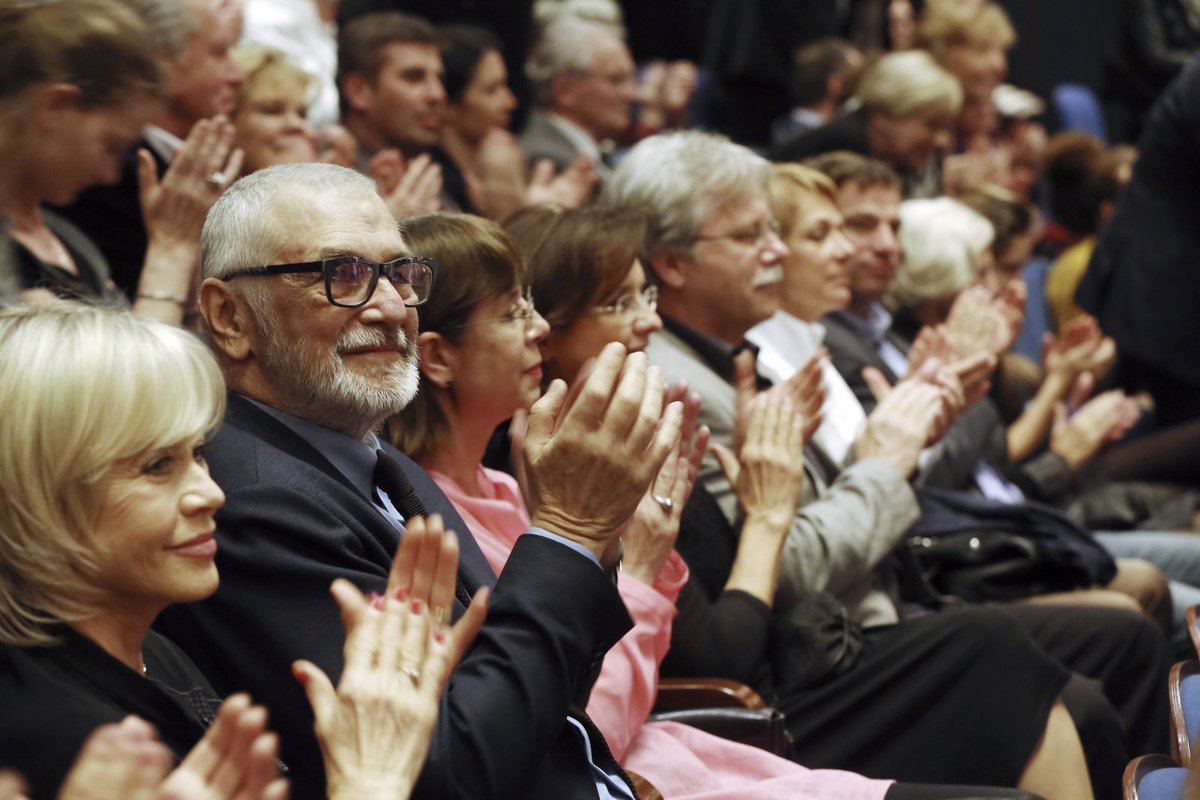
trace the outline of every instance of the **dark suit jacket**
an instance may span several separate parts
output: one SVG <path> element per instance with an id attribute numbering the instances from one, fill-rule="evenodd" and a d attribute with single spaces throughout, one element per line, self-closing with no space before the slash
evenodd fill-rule
<path id="1" fill-rule="evenodd" d="M 1195 354 L 1196 310 L 1200 305 L 1200 227 L 1195 223 L 1200 213 L 1200 61 L 1194 59 L 1160 97 L 1147 120 L 1138 148 L 1138 159 L 1129 185 L 1122 192 L 1112 219 L 1101 233 L 1090 264 L 1078 288 L 1075 302 L 1098 318 L 1101 328 L 1116 341 L 1122 358 L 1145 364 L 1180 382 L 1194 393 L 1200 393 L 1200 361 Z"/>
<path id="2" fill-rule="evenodd" d="M 226 493 L 227 503 L 217 515 L 221 585 L 209 601 L 168 610 L 159 626 L 193 657 L 221 692 L 247 690 L 271 711 L 271 726 L 281 734 L 284 759 L 292 769 L 294 799 L 324 797 L 324 777 L 308 704 L 289 667 L 296 658 L 308 658 L 323 668 L 336 683 L 342 668 L 343 633 L 337 609 L 328 591 L 333 578 L 346 577 L 365 591 L 383 592 L 400 535 L 395 526 L 310 445 L 277 420 L 238 395 L 231 395 L 226 420 L 208 449 L 211 472 Z M 595 785 L 577 735 L 565 722 L 570 705 L 585 702 L 590 678 L 606 651 L 632 626 L 611 579 L 592 562 L 563 545 L 538 536 L 521 537 L 498 582 L 455 509 L 424 471 L 393 448 L 386 449 L 402 463 L 427 510 L 441 515 L 460 540 L 459 584 L 468 592 L 496 583 L 486 623 L 469 653 L 456 670 L 440 708 L 429 759 L 414 798 L 595 798 Z M 592 735 L 596 761 L 612 771 L 618 770 L 598 733 Z"/>
<path id="3" fill-rule="evenodd" d="M 135 296 L 148 244 L 148 237 L 141 208 L 137 169 L 137 150 L 144 147 L 153 155 L 160 179 L 169 166 L 145 140 L 141 140 L 122 160 L 120 180 L 115 184 L 88 188 L 79 194 L 73 203 L 54 209 L 83 232 L 98 246 L 109 266 L 114 283 L 132 300 Z"/>
<path id="4" fill-rule="evenodd" d="M 1051 500 L 1071 488 L 1074 483 L 1074 474 L 1059 455 L 1046 451 L 1018 465 L 1008 462 L 1006 429 L 998 409 L 989 398 L 984 397 L 962 413 L 948 429 L 939 444 L 938 458 L 922 470 L 923 485 L 952 489 L 968 490 L 974 488 L 974 468 L 981 459 L 996 465 L 1024 492 L 1038 499 Z M 821 319 L 826 328 L 826 346 L 835 367 L 854 391 L 868 415 L 877 403 L 862 375 L 862 368 L 873 365 L 893 384 L 898 378 L 881 358 L 871 340 L 847 321 L 842 311 Z M 890 330 L 886 336 L 906 355 L 912 343 Z"/>

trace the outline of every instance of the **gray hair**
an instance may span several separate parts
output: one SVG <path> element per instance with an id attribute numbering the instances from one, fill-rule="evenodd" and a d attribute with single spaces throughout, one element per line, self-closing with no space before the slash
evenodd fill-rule
<path id="1" fill-rule="evenodd" d="M 978 280 L 981 264 L 990 247 L 994 234 L 991 223 L 983 216 L 960 202 L 946 197 L 930 199 L 915 199 L 901 202 L 899 241 L 903 256 L 887 298 L 888 305 L 897 308 L 908 308 L 954 296 Z"/>
<path id="2" fill-rule="evenodd" d="M 557 18 L 547 24 L 526 61 L 525 71 L 535 90 L 537 104 L 542 107 L 548 107 L 552 101 L 552 83 L 557 76 L 565 74 L 580 75 L 587 72 L 593 65 L 595 49 L 593 43 L 599 37 L 619 38 L 609 26 L 568 15 Z"/>
<path id="3" fill-rule="evenodd" d="M 198 12 L 198 4 L 206 2 L 213 6 L 213 0 L 115 0 L 136 13 L 150 31 L 158 52 L 168 59 L 172 58 L 184 49 L 189 39 L 199 30 L 202 20 L 201 16 Z"/>
<path id="4" fill-rule="evenodd" d="M 642 206 L 651 216 L 647 243 L 648 254 L 658 250 L 684 249 L 692 244 L 702 222 L 724 205 L 763 189 L 771 173 L 770 163 L 747 148 L 719 135 L 694 131 L 683 131 L 650 136 L 637 144 L 606 183 L 603 199 L 609 206 Z"/>
<path id="5" fill-rule="evenodd" d="M 949 117 L 958 115 L 963 102 L 963 90 L 957 78 L 939 65 L 928 52 L 920 50 L 908 50 L 889 53 L 881 57 L 866 69 L 857 87 L 856 96 L 864 107 L 890 115 L 902 117 L 931 112 Z"/>
<path id="6" fill-rule="evenodd" d="M 201 234 L 201 278 L 222 278 L 238 269 L 270 264 L 286 246 L 285 231 L 275 201 L 292 190 L 316 194 L 335 193 L 376 195 L 376 189 L 372 180 L 351 169 L 335 165 L 319 163 L 298 163 L 267 167 L 240 179 L 227 189 L 210 209 Z"/>

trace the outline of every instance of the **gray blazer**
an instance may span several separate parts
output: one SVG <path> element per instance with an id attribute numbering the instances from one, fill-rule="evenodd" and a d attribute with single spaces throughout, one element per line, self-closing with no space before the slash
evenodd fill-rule
<path id="1" fill-rule="evenodd" d="M 920 515 L 915 494 L 902 475 L 883 461 L 868 459 L 847 467 L 828 484 L 820 477 L 825 465 L 815 462 L 812 451 L 804 453 L 807 479 L 801 503 L 784 546 L 777 596 L 779 605 L 791 605 L 804 590 L 826 591 L 836 596 L 854 617 L 866 625 L 891 624 L 898 620 L 896 608 L 879 584 L 875 571 Z M 701 358 L 700 354 L 678 336 L 665 330 L 653 335 L 647 351 L 650 362 L 660 367 L 668 381 L 686 380 L 690 388 L 702 396 L 701 423 L 710 426 L 714 441 L 732 446 L 735 411 L 735 392 L 731 383 Z M 732 524 L 739 514 L 736 492 L 714 458 L 709 454 L 702 465 L 699 479 L 716 499 Z"/>
<path id="2" fill-rule="evenodd" d="M 533 110 L 520 136 L 520 144 L 527 156 L 530 169 L 541 159 L 550 159 L 558 171 L 568 168 L 576 159 L 579 151 L 575 145 L 553 122 L 545 112 Z M 593 165 L 601 184 L 611 176 L 612 168 L 600 161 L 595 161 Z"/>

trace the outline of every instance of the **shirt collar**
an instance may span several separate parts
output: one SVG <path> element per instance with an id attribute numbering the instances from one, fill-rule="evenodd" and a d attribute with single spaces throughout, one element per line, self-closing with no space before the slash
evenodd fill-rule
<path id="1" fill-rule="evenodd" d="M 323 456 L 357 489 L 367 498 L 371 498 L 374 486 L 374 473 L 379 445 L 378 439 L 373 432 L 367 441 L 358 440 L 342 432 L 318 424 L 247 397 L 249 401 L 281 422 L 313 447 Z"/>
<path id="2" fill-rule="evenodd" d="M 886 335 L 892 326 L 893 317 L 881 303 L 876 302 L 870 306 L 865 317 L 845 311 L 836 311 L 833 315 L 844 321 L 855 330 L 870 336 L 871 340 L 877 343 L 885 341 Z"/>
<path id="3" fill-rule="evenodd" d="M 182 139 L 166 130 L 154 125 L 147 125 L 143 131 L 144 138 L 151 149 L 165 162 L 170 163 L 176 154 L 182 147 L 184 143 Z"/>
<path id="4" fill-rule="evenodd" d="M 734 374 L 734 356 L 746 348 L 758 356 L 758 347 L 748 342 L 735 345 L 700 331 L 666 315 L 660 315 L 663 321 L 664 328 L 676 336 L 695 351 L 704 363 L 728 381 L 732 381 Z"/>

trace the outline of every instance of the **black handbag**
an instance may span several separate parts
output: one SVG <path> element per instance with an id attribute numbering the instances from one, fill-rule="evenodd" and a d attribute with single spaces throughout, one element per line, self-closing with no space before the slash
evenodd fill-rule
<path id="1" fill-rule="evenodd" d="M 1109 584 L 1117 572 L 1113 558 L 1085 530 L 1056 509 L 1034 502 L 1009 504 L 963 492 L 925 487 L 916 490 L 922 513 L 906 544 L 921 566 L 928 581 L 937 591 L 973 602 L 1013 600 L 1036 595 Z"/>

